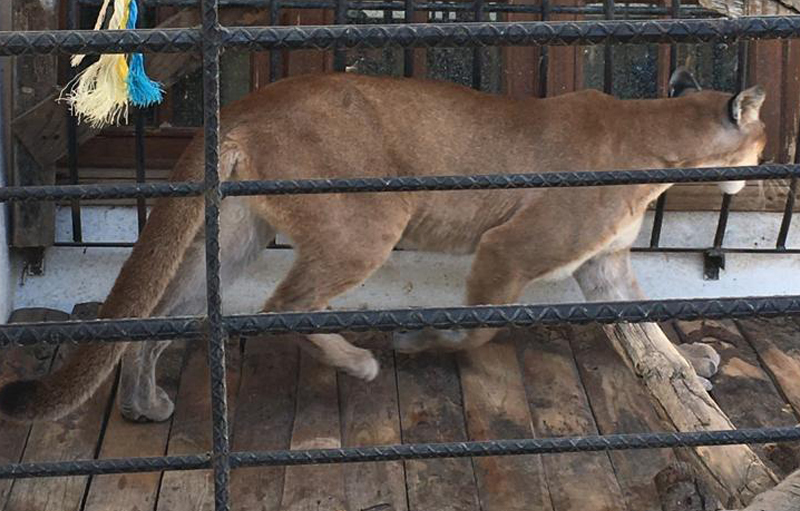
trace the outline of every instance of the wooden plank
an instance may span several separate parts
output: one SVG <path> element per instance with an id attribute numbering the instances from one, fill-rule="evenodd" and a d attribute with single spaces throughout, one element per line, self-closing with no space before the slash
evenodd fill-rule
<path id="1" fill-rule="evenodd" d="M 374 352 L 382 368 L 375 380 L 369 382 L 339 375 L 339 395 L 341 414 L 343 446 L 348 447 L 395 444 L 402 443 L 393 351 L 385 349 Z M 406 495 L 404 467 L 401 461 L 351 464 L 343 466 L 344 472 L 347 505 L 345 509 L 354 510 L 373 509 L 377 511 L 404 511 L 408 509 Z M 379 334 L 382 346 L 390 346 L 389 334 Z"/>
<path id="2" fill-rule="evenodd" d="M 470 440 L 481 440 L 531 438 L 533 434 L 530 412 L 514 346 L 506 334 L 504 342 L 496 341 L 458 355 L 458 361 L 468 431 Z M 501 457 L 477 458 L 473 461 L 482 511 L 549 510 L 553 508 L 540 456 Z"/>
<path id="3" fill-rule="evenodd" d="M 782 81 L 781 65 L 782 59 L 782 40 L 764 40 L 762 41 L 751 41 L 749 45 L 748 70 L 748 85 L 760 85 L 766 91 L 766 98 L 761 109 L 761 118 L 766 127 L 767 141 L 762 157 L 767 160 L 778 161 L 781 150 L 781 133 Z"/>
<path id="4" fill-rule="evenodd" d="M 13 133 L 31 153 L 36 162 L 43 167 L 49 166 L 64 156 L 67 150 L 63 135 L 66 131 L 66 105 L 56 102 L 60 91 L 52 91 L 53 81 L 44 95 L 40 96 L 38 101 L 16 111 L 12 126 Z M 150 54 L 147 59 L 147 69 L 150 76 L 168 88 L 185 75 L 199 68 L 201 63 L 199 54 L 190 52 L 170 54 Z M 269 17 L 268 9 L 225 8 L 220 10 L 220 22 L 224 25 L 256 25 L 266 23 Z M 159 25 L 158 28 L 192 27 L 200 24 L 199 10 L 192 8 L 182 10 Z M 78 141 L 83 143 L 100 133 L 84 123 L 78 126 Z M 32 4 L 39 4 L 39 0 L 23 0 Z"/>
<path id="5" fill-rule="evenodd" d="M 299 359 L 296 346 L 286 337 L 249 338 L 246 342 L 233 431 L 232 446 L 233 450 L 269 450 L 289 448 L 294 418 Z M 284 467 L 257 467 L 234 470 L 231 475 L 231 510 L 245 510 L 280 511 L 284 481 Z"/>
<path id="6" fill-rule="evenodd" d="M 713 385 L 712 396 L 737 428 L 747 428 L 792 426 L 798 423 L 798 418 L 775 387 L 769 376 L 761 367 L 756 353 L 732 321 L 710 321 L 676 322 L 676 326 L 686 342 L 700 342 L 710 344 L 722 358 L 718 374 L 713 377 Z M 752 445 L 751 448 L 764 459 L 780 479 L 784 478 L 797 467 L 787 467 L 779 457 L 782 451 L 776 451 L 774 446 Z"/>
<path id="7" fill-rule="evenodd" d="M 508 95 L 515 98 L 524 98 L 538 95 L 539 70 L 540 46 L 509 46 L 502 48 L 503 66 L 504 92 Z M 542 17 L 538 15 L 523 13 L 509 13 L 504 16 L 506 21 L 511 22 L 537 21 Z M 538 0 L 509 0 L 509 5 L 523 5 L 538 4 Z"/>
<path id="8" fill-rule="evenodd" d="M 300 362 L 300 373 L 298 381 L 297 406 L 291 440 L 291 449 L 336 448 L 341 447 L 341 433 L 336 370 L 313 359 L 306 353 L 301 353 Z M 333 465 L 314 465 L 290 467 L 286 468 L 281 511 L 316 511 L 327 510 L 336 511 L 346 509 L 346 502 L 343 467 L 337 463 Z"/>
<path id="9" fill-rule="evenodd" d="M 190 343 L 187 356 L 187 361 L 181 376 L 167 452 L 168 455 L 196 454 L 211 451 L 212 447 L 212 435 L 210 380 L 207 358 L 206 343 Z M 214 491 L 213 474 L 209 469 L 198 471 L 170 471 L 163 474 L 156 510 L 163 511 L 210 511 L 214 509 Z M 240 371 L 240 352 L 237 340 L 228 342 L 227 357 L 227 378 L 229 417 L 234 417 Z"/>
<path id="10" fill-rule="evenodd" d="M 109 409 L 114 378 L 110 378 L 87 402 L 72 413 L 59 421 L 35 423 L 31 428 L 24 454 L 21 461 L 25 462 L 44 461 L 66 461 L 95 458 L 104 421 Z M 88 476 L 77 476 L 39 479 L 24 479 L 15 481 L 3 511 L 67 511 L 80 509 L 88 480 Z M 97 303 L 86 307 L 77 307 L 71 319 L 91 319 L 96 316 Z M 55 362 L 56 366 L 69 355 L 69 349 L 59 349 Z"/>
<path id="11" fill-rule="evenodd" d="M 12 115 L 17 116 L 50 95 L 57 83 L 57 57 L 53 55 L 28 55 L 15 57 L 12 62 Z M 26 203 L 12 203 L 11 208 L 11 245 L 17 247 L 46 247 L 54 242 L 54 205 L 50 201 Z M 52 162 L 45 164 L 37 160 L 37 145 L 24 145 L 13 137 L 11 147 L 13 161 L 11 168 L 11 184 L 18 186 L 37 186 L 54 184 L 55 175 Z M 19 31 L 34 30 L 58 30 L 58 14 L 55 2 L 42 2 L 38 0 L 12 0 L 12 28 Z M 51 134 L 63 144 L 65 130 Z"/>
<path id="12" fill-rule="evenodd" d="M 781 137 L 779 143 L 779 150 L 778 161 L 786 163 L 795 163 L 797 156 L 798 131 L 800 127 L 800 73 L 796 70 L 800 69 L 800 41 L 796 40 L 783 41 L 782 50 L 782 63 L 781 67 L 782 79 L 781 118 Z"/>
<path id="13" fill-rule="evenodd" d="M 332 51 L 304 50 L 296 50 L 284 53 L 285 76 L 293 76 L 328 72 L 332 71 Z M 281 14 L 281 25 L 323 25 L 327 23 L 333 24 L 333 11 L 322 9 L 284 9 Z"/>
<path id="14" fill-rule="evenodd" d="M 522 369 L 535 432 L 537 436 L 546 437 L 584 435 L 597 435 L 598 431 L 567 337 L 569 329 L 551 327 L 517 331 L 514 335 Z M 616 511 L 625 509 L 625 503 L 620 486 L 607 453 L 550 454 L 543 459 L 554 511 L 569 511 L 578 509 L 586 511 Z"/>
<path id="15" fill-rule="evenodd" d="M 402 437 L 405 443 L 457 441 L 467 440 L 457 369 L 453 356 L 427 353 L 417 356 L 396 355 Z M 467 459 L 442 459 L 438 460 L 414 460 L 405 463 L 409 509 L 416 511 L 432 510 L 443 511 L 476 511 L 480 509 L 472 462 Z"/>
<path id="16" fill-rule="evenodd" d="M 583 49 L 578 46 L 552 46 L 549 51 L 549 63 L 547 77 L 547 96 L 555 96 L 577 90 L 582 87 L 583 80 L 582 65 L 583 61 L 582 56 Z M 573 14 L 556 14 L 551 16 L 551 21 L 573 21 L 578 20 L 580 16 Z M 579 0 L 554 0 L 551 5 L 566 6 L 580 6 L 584 4 Z"/>
<path id="17" fill-rule="evenodd" d="M 163 456 L 166 451 L 172 420 L 158 423 L 134 423 L 123 418 L 119 411 L 119 395 L 117 394 L 114 405 L 111 411 L 98 458 L 111 458 L 157 456 Z M 141 511 L 149 511 L 154 509 L 162 474 L 156 472 L 102 475 L 94 477 L 90 485 L 83 511 L 107 511 L 118 508 L 120 502 L 124 502 L 126 508 Z M 159 383 L 171 399 L 175 399 L 186 346 L 186 342 L 175 342 L 161 355 L 158 366 Z"/>
<path id="18" fill-rule="evenodd" d="M 796 322 L 789 318 L 775 318 L 773 319 L 754 319 L 740 320 L 736 322 L 745 338 L 755 350 L 763 367 L 771 376 L 796 413 L 800 415 L 800 359 L 800 347 L 797 342 L 797 338 L 800 331 Z"/>
<path id="19" fill-rule="evenodd" d="M 36 378 L 48 372 L 55 352 L 55 346 L 47 345 L 36 345 L 28 347 L 17 347 L 4 350 L 0 362 L 0 386 L 10 381 L 22 379 Z M 7 422 L 0 418 L 0 464 L 20 462 L 23 454 L 31 427 L 27 425 Z M 58 310 L 41 308 L 26 308 L 13 311 L 7 323 L 24 323 L 50 321 L 64 321 L 69 319 L 69 314 Z M 0 484 L 0 509 L 3 509 L 12 486 L 14 480 L 2 480 Z"/>
<path id="20" fill-rule="evenodd" d="M 646 390 L 610 346 L 599 327 L 591 325 L 569 327 L 569 340 L 599 429 L 602 434 L 670 431 L 674 429 L 659 417 Z M 653 479 L 658 472 L 677 460 L 670 449 L 655 449 L 644 451 L 611 451 L 610 456 L 628 509 L 639 511 L 660 511 Z"/>

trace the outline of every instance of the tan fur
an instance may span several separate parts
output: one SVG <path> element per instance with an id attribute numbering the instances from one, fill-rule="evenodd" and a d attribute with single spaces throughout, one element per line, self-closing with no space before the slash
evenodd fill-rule
<path id="1" fill-rule="evenodd" d="M 621 101 L 592 90 L 545 99 L 516 100 L 479 93 L 453 84 L 351 75 L 325 75 L 286 79 L 225 108 L 222 119 L 223 177 L 240 180 L 384 176 L 407 176 L 596 170 L 755 164 L 765 142 L 764 127 L 758 119 L 759 91 L 750 90 L 734 104 L 741 109 L 739 127 L 728 119 L 729 94 L 703 91 L 673 99 Z M 296 251 L 295 264 L 264 306 L 264 311 L 322 310 L 333 297 L 361 283 L 383 264 L 395 245 L 455 253 L 475 253 L 466 300 L 468 304 L 506 303 L 515 301 L 526 284 L 539 278 L 567 276 L 588 262 L 611 253 L 627 253 L 649 202 L 670 186 L 661 184 L 554 189 L 269 196 L 225 199 L 222 214 L 223 284 L 233 279 L 276 230 L 290 236 Z M 203 312 L 202 199 L 160 200 L 103 308 L 102 317 L 108 318 Z M 5 388 L 0 394 L 0 406 L 6 415 L 25 420 L 59 417 L 85 400 L 111 371 L 126 344 L 87 345 L 60 370 L 37 382 L 32 391 Z M 139 343 L 124 356 L 122 387 L 123 413 L 131 419 L 162 420 L 172 412 L 171 403 L 155 384 L 152 374 L 161 347 Z M 377 363 L 369 352 L 351 345 L 337 334 L 308 335 L 305 346 L 321 359 L 356 376 L 371 380 L 377 373 Z M 398 350 L 475 347 L 491 339 L 493 329 L 397 334 Z M 173 180 L 201 180 L 202 139 L 194 141 L 174 173 Z"/>

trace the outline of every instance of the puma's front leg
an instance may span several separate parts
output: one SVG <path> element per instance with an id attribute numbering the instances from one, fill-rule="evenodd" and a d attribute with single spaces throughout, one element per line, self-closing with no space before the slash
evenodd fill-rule
<path id="1" fill-rule="evenodd" d="M 574 276 L 588 301 L 628 301 L 646 299 L 631 268 L 630 251 L 626 249 L 611 253 L 598 255 L 584 264 L 575 272 Z M 711 385 L 707 379 L 716 374 L 720 363 L 720 357 L 712 347 L 702 343 L 694 343 L 675 346 L 692 366 L 706 389 L 710 389 Z"/>

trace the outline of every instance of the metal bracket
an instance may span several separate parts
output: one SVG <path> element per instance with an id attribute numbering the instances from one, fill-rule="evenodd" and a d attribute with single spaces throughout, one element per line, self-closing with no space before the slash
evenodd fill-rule
<path id="1" fill-rule="evenodd" d="M 23 276 L 40 276 L 44 274 L 44 247 L 27 247 L 19 249 L 23 260 Z"/>
<path id="2" fill-rule="evenodd" d="M 724 252 L 715 248 L 704 251 L 704 280 L 719 280 L 720 270 L 725 270 L 725 256 Z"/>

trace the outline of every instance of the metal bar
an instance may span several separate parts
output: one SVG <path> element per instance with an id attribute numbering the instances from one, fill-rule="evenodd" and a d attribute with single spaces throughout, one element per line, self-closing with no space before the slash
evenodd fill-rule
<path id="1" fill-rule="evenodd" d="M 544 324 L 631 323 L 664 321 L 674 319 L 687 320 L 800 315 L 800 295 L 792 296 L 738 297 L 621 302 L 575 303 L 549 305 L 472 306 L 392 309 L 380 310 L 300 312 L 226 316 L 222 319 L 228 336 L 253 336 L 265 334 L 305 333 L 325 333 L 412 330 L 427 328 L 444 329 L 516 326 L 523 327 Z M 0 347 L 37 344 L 58 344 L 64 342 L 106 342 L 181 339 L 198 339 L 207 334 L 207 323 L 203 317 L 161 318 L 56 322 L 0 325 Z"/>
<path id="2" fill-rule="evenodd" d="M 483 49 L 479 47 L 474 47 L 472 53 L 472 87 L 477 90 L 481 90 L 482 78 Z M 484 0 L 473 0 L 473 10 L 475 22 L 482 22 L 484 19 Z"/>
<path id="3" fill-rule="evenodd" d="M 403 73 L 405 77 L 412 77 L 414 74 L 414 50 L 410 49 L 404 49 L 403 54 Z M 414 20 L 415 0 L 404 0 L 403 6 L 404 10 L 404 24 L 412 24 Z"/>
<path id="4" fill-rule="evenodd" d="M 70 183 L 77 186 L 80 182 L 78 160 L 77 119 L 73 114 L 71 110 L 67 109 L 65 114 L 67 117 L 67 139 L 68 161 Z M 73 199 L 70 204 L 71 212 L 72 236 L 74 242 L 82 242 L 82 231 L 80 199 Z M 79 5 L 76 0 L 68 0 L 67 5 L 67 27 L 69 31 L 78 28 L 77 21 Z M 68 79 L 71 80 L 75 75 L 75 71 L 73 67 L 68 64 Z"/>
<path id="5" fill-rule="evenodd" d="M 269 51 L 270 66 L 269 71 L 269 81 L 274 82 L 278 80 L 282 77 L 282 71 L 283 61 L 281 51 L 273 49 Z M 271 26 L 276 26 L 280 25 L 280 10 L 282 6 L 280 0 L 273 0 L 270 4 L 270 17 L 269 21 Z"/>
<path id="6" fill-rule="evenodd" d="M 800 16 L 760 16 L 735 18 L 630 21 L 508 22 L 378 25 L 249 27 L 227 27 L 221 29 L 220 43 L 223 47 L 256 50 L 279 49 L 333 49 L 337 44 L 347 48 L 388 46 L 409 48 L 416 47 L 457 47 L 549 44 L 556 45 L 619 43 L 652 43 L 730 41 L 738 39 L 780 39 L 800 36 Z M 139 29 L 123 31 L 110 31 L 0 32 L 0 56 L 47 54 L 56 52 L 94 54 L 101 53 L 157 52 L 168 53 L 198 51 L 202 44 L 202 32 L 197 29 Z"/>
<path id="7" fill-rule="evenodd" d="M 346 0 L 336 0 L 335 2 L 334 23 L 338 25 L 343 25 L 347 24 L 347 8 L 348 8 Z M 346 50 L 337 47 L 334 51 L 333 66 L 335 72 L 344 72 L 346 65 Z"/>
<path id="8" fill-rule="evenodd" d="M 664 192 L 658 197 L 655 209 L 653 225 L 651 232 L 650 247 L 655 248 L 659 247 L 661 233 L 662 231 L 666 200 L 666 196 L 667 192 Z"/>
<path id="9" fill-rule="evenodd" d="M 730 207 L 733 195 L 727 194 L 723 194 L 721 209 L 715 234 L 713 245 L 714 248 L 721 248 L 724 240 L 730 209 Z"/>
<path id="10" fill-rule="evenodd" d="M 343 463 L 400 460 L 545 454 L 684 447 L 731 445 L 744 443 L 755 444 L 800 440 L 800 428 L 794 427 L 685 432 L 637 433 L 563 437 L 413 444 L 331 449 L 291 450 L 252 452 L 246 451 L 231 453 L 232 468 Z M 141 458 L 10 464 L 0 467 L 0 479 L 99 474 L 169 470 L 189 470 L 207 468 L 209 463 L 207 454 L 181 457 Z"/>
<path id="11" fill-rule="evenodd" d="M 144 129 L 145 113 L 142 109 L 138 109 L 136 113 L 135 123 L 135 147 L 136 169 L 136 182 L 141 184 L 146 182 L 145 156 L 145 150 Z M 138 231 L 140 234 L 143 229 L 147 219 L 146 200 L 142 197 L 137 197 L 137 223 Z"/>
<path id="12" fill-rule="evenodd" d="M 227 401 L 225 346 L 226 333 L 222 313 L 222 302 L 220 276 L 220 233 L 219 216 L 222 197 L 219 172 L 220 132 L 220 60 L 222 32 L 219 22 L 219 11 L 218 0 L 202 0 L 203 66 L 203 101 L 205 166 L 204 177 L 206 290 L 207 300 L 207 320 L 205 324 L 208 340 L 208 363 L 210 368 L 213 453 L 212 460 L 214 479 L 215 511 L 229 511 L 230 454 Z"/>
<path id="13" fill-rule="evenodd" d="M 776 244 L 776 248 L 786 252 L 786 242 L 791 224 L 796 196 L 797 186 L 797 177 L 792 177 L 788 191 L 782 219 Z"/>
<path id="14" fill-rule="evenodd" d="M 614 71 L 613 60 L 613 49 L 609 40 L 604 43 L 604 92 L 608 94 L 613 94 L 613 75 Z M 615 16 L 615 4 L 614 0 L 604 0 L 604 15 L 607 20 L 614 20 Z"/>
<path id="15" fill-rule="evenodd" d="M 540 54 L 538 76 L 539 83 L 538 92 L 540 98 L 547 98 L 548 88 L 549 60 L 549 48 L 546 44 L 540 47 Z M 550 21 L 550 15 L 552 11 L 552 6 L 550 0 L 541 0 L 541 21 L 544 22 Z"/>
<path id="16" fill-rule="evenodd" d="M 692 168 L 678 168 L 635 170 L 563 172 L 474 175 L 316 179 L 252 181 L 227 181 L 221 184 L 223 196 L 390 192 L 397 191 L 427 191 L 605 186 L 629 184 L 703 182 L 789 178 L 800 175 L 800 164 L 771 164 L 756 166 Z M 0 187 L 0 202 L 78 199 L 110 199 L 147 197 L 183 197 L 200 195 L 203 189 L 201 184 L 189 182 L 170 183 L 114 184 L 19 187 Z"/>

